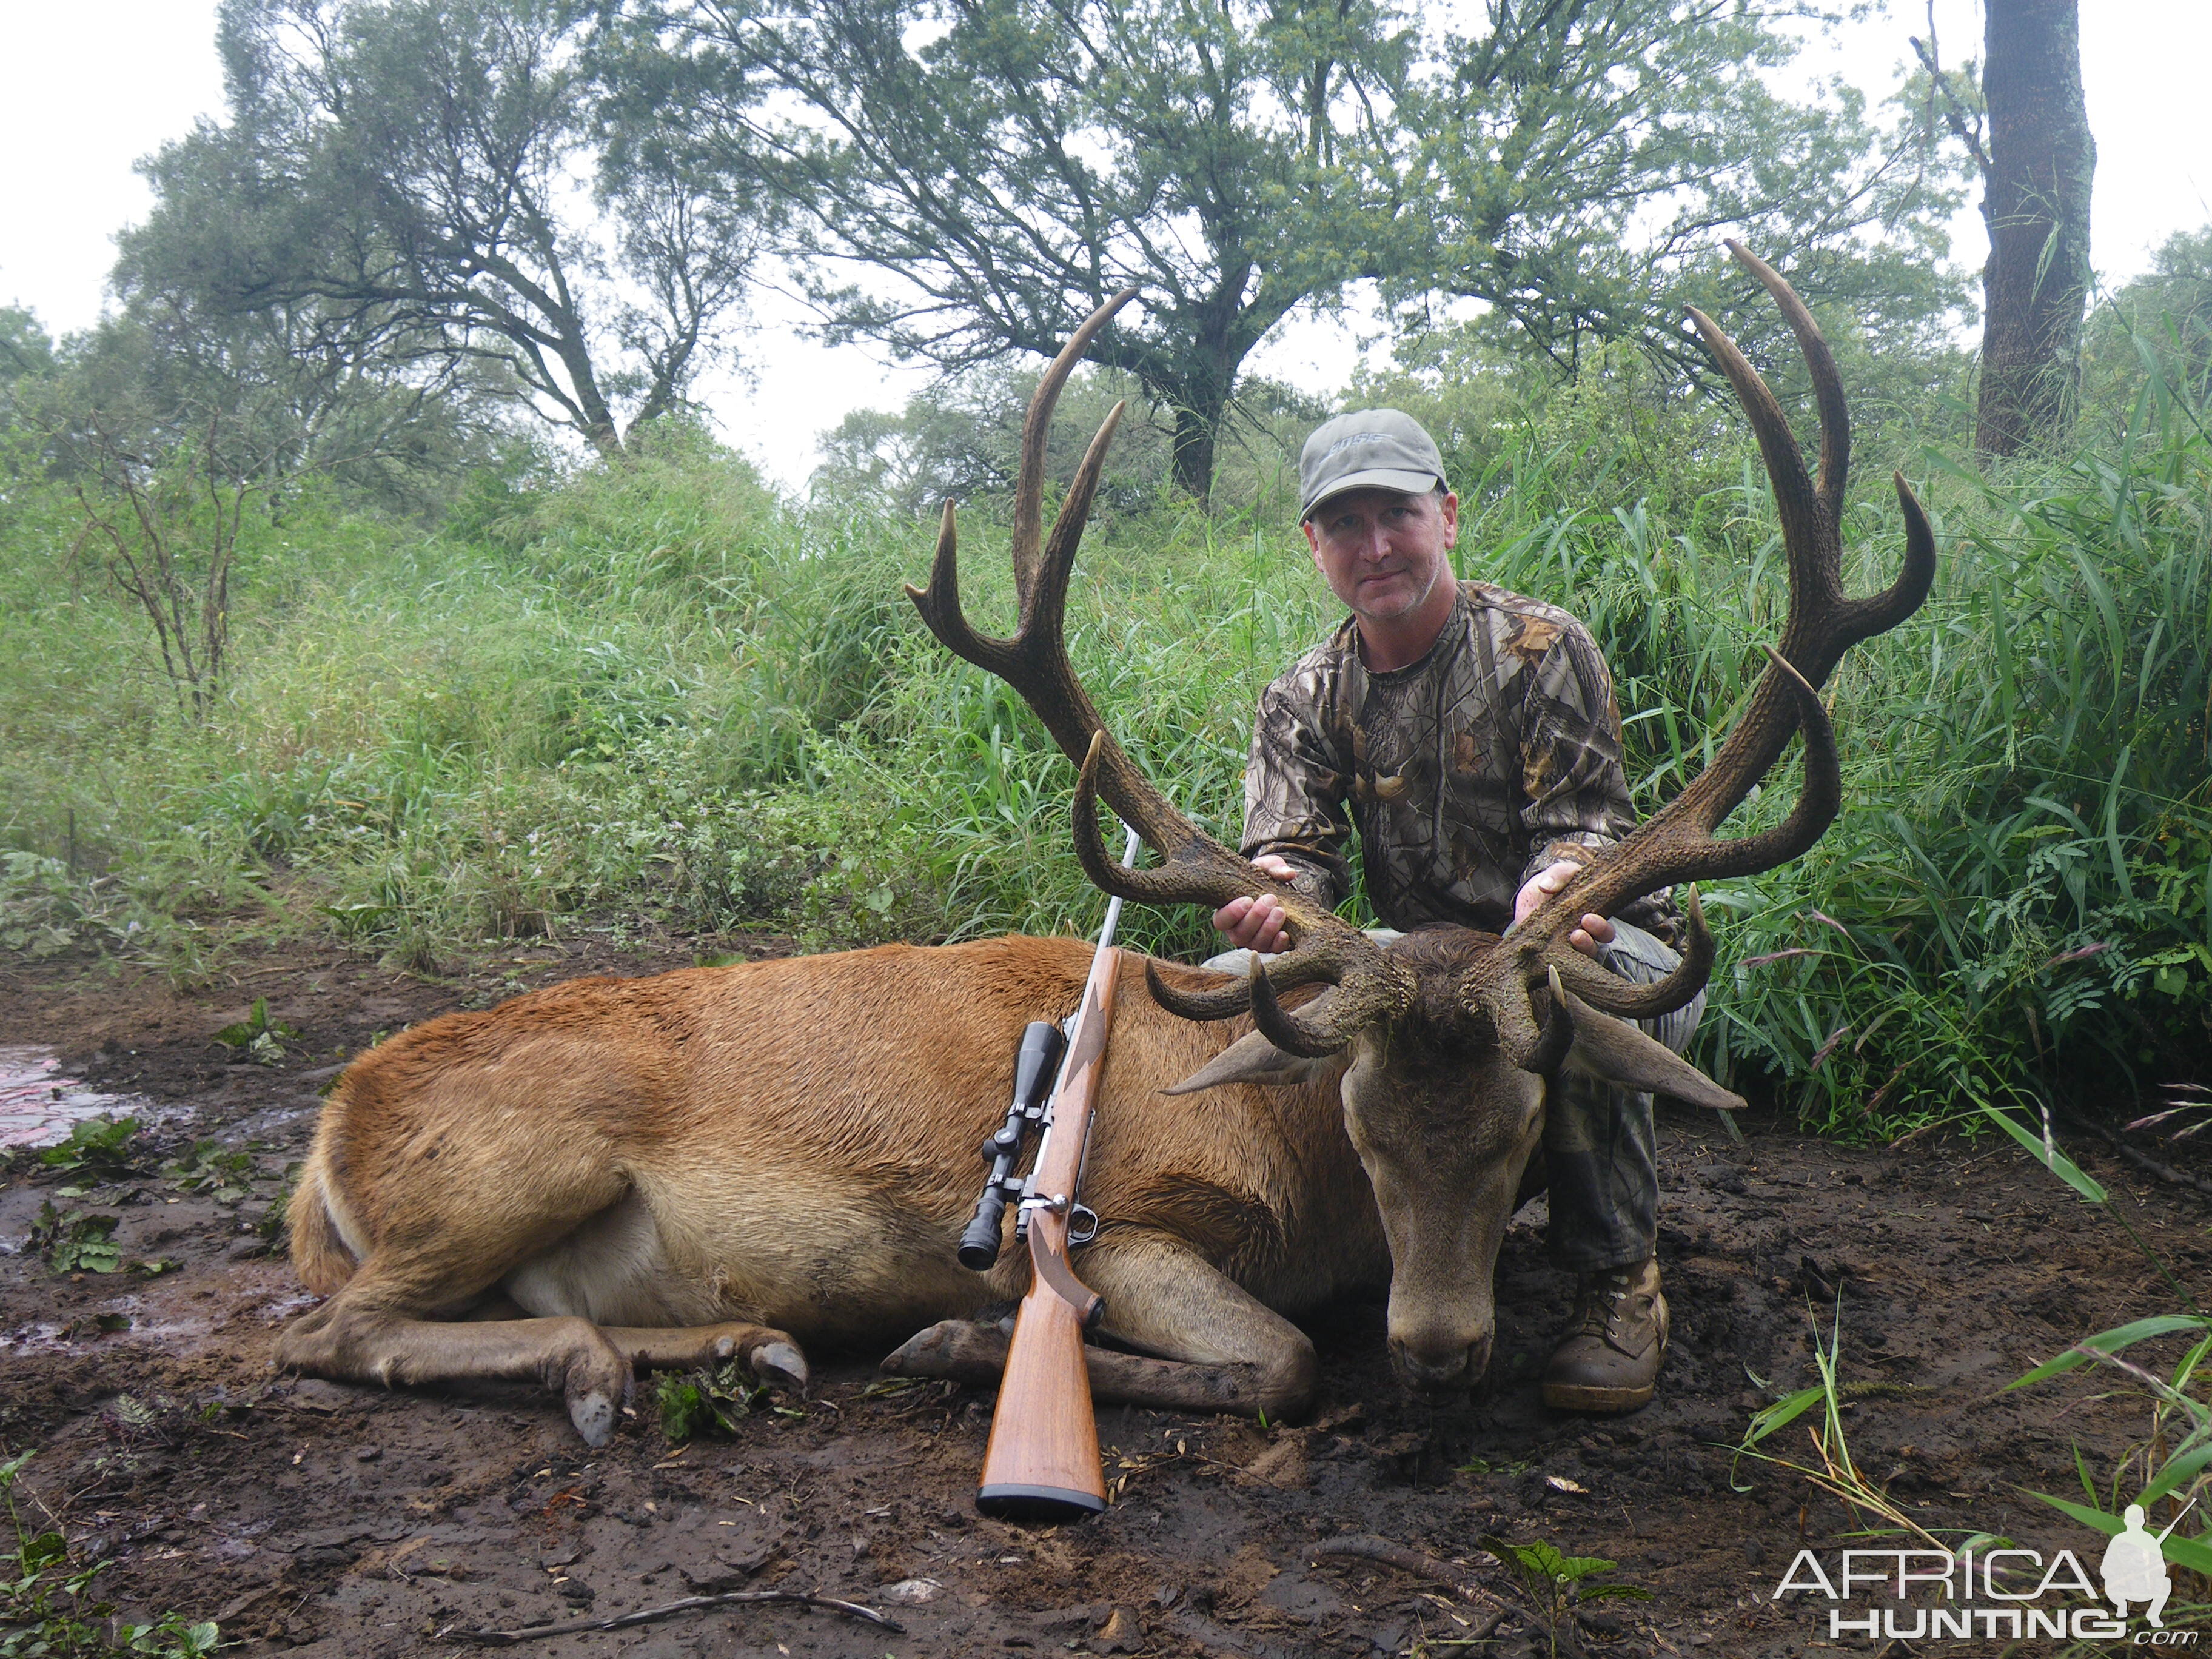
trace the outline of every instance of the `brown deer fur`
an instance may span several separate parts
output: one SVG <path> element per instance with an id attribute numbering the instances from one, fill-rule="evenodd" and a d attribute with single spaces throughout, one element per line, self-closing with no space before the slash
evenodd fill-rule
<path id="1" fill-rule="evenodd" d="M 282 1362 L 336 1376 L 394 1382 L 465 1375 L 535 1377 L 565 1389 L 586 1434 L 611 1422 L 629 1364 L 757 1355 L 780 1344 L 886 1342 L 1021 1293 L 1027 1255 L 1010 1250 L 987 1276 L 960 1267 L 953 1248 L 973 1207 L 982 1167 L 975 1150 L 1003 1115 L 1022 1026 L 1073 1009 L 1091 952 L 1077 940 L 1008 938 L 935 949 L 901 946 L 624 980 L 582 979 L 409 1030 L 350 1066 L 326 1105 L 292 1206 L 294 1261 L 309 1288 L 332 1299 L 285 1333 Z M 1182 1021 L 1152 1003 L 1137 957 L 1123 974 L 1084 1193 L 1106 1227 L 1081 1260 L 1108 1300 L 1107 1332 L 1165 1357 L 1257 1367 L 1228 1403 L 1281 1413 L 1302 1406 L 1313 1384 L 1311 1347 L 1279 1316 L 1389 1278 L 1389 1259 L 1366 1179 L 1346 1134 L 1333 1062 L 1295 1086 L 1231 1085 L 1177 1099 L 1160 1091 L 1220 1054 L 1240 1028 Z M 1154 1294 L 1149 1279 L 1190 1273 L 1200 1261 L 1212 1271 L 1195 1286 Z M 530 1319 L 486 1322 L 469 1316 L 503 1301 Z M 787 1347 L 769 1362 L 803 1382 L 804 1364 Z M 1193 985 L 1217 978 L 1160 965 Z"/>

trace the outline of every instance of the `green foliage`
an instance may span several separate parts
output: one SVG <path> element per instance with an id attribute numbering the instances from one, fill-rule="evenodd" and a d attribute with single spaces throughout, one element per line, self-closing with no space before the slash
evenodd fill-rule
<path id="1" fill-rule="evenodd" d="M 806 947 L 1091 929 L 1101 905 L 1068 852 L 1069 765 L 1010 690 L 942 652 L 899 594 L 927 568 L 930 532 L 896 510 L 781 507 L 745 466 L 689 427 L 668 423 L 636 453 L 555 479 L 500 478 L 466 533 L 426 538 L 325 509 L 259 549 L 240 592 L 238 667 L 200 725 L 181 726 L 154 675 L 115 672 L 126 621 L 100 594 L 68 595 L 36 491 L 0 507 L 0 605 L 33 648 L 0 655 L 0 830 L 18 850 L 0 872 L 0 926 L 65 928 L 77 942 L 198 971 L 237 926 L 326 928 L 417 964 L 489 939 L 653 923 L 705 937 L 756 927 L 797 934 Z M 2111 440 L 1986 478 L 1927 450 L 1915 462 L 1942 539 L 1938 586 L 1921 616 L 1848 656 L 1833 680 L 1845 775 L 1843 812 L 1820 846 L 1789 867 L 1707 892 L 1723 953 L 1694 1058 L 1737 1087 L 1765 1087 L 1830 1133 L 1886 1137 L 1936 1116 L 1994 1112 L 2040 1146 L 2045 1109 L 2188 1076 L 2212 1048 L 2212 805 L 2204 786 L 2212 442 L 2178 376 L 2147 382 Z M 1464 503 L 1459 571 L 1570 605 L 1591 625 L 1615 671 L 1638 805 L 1648 813 L 1700 768 L 1760 672 L 1784 599 L 1781 552 L 1764 473 L 1741 435 L 1622 354 L 1564 392 L 1496 396 L 1433 380 Z M 1336 619 L 1285 511 L 1257 520 L 1142 501 L 1099 517 L 1081 555 L 1067 622 L 1071 658 L 1121 740 L 1196 821 L 1235 841 L 1251 709 L 1261 687 Z M 1847 586 L 1865 592 L 1889 580 L 1902 539 L 1895 501 L 1877 484 L 1854 495 L 1844 519 Z M 1003 529 L 991 510 L 963 514 L 963 584 L 980 627 L 1004 629 L 1012 608 Z M 1133 945 L 1179 955 L 1212 947 L 1202 915 L 1137 908 L 1124 921 Z M 1774 820 L 1792 796 L 1793 761 L 1738 815 L 1747 830 Z M 57 866 L 72 820 L 80 878 Z"/>
<path id="2" fill-rule="evenodd" d="M 1172 417 L 1174 482 L 1199 500 L 1212 488 L 1217 439 L 1245 358 L 1297 306 L 1333 302 L 1385 252 L 1396 191 L 1393 105 L 1407 70 L 1413 33 L 1396 10 L 1364 0 L 1187 6 L 1162 0 L 1054 5 L 1006 0 L 951 9 L 861 1 L 763 9 L 665 0 L 635 35 L 629 78 L 725 177 L 764 182 L 786 208 L 802 249 L 817 257 L 813 289 L 842 333 L 876 335 L 900 351 L 959 369 L 1023 352 L 1050 357 L 1079 320 L 1125 284 L 1141 283 L 1144 301 L 1093 342 L 1092 361 L 1135 377 Z M 855 267 L 883 279 L 874 293 L 851 284 Z M 785 95 L 756 105 L 762 86 Z"/>
<path id="3" fill-rule="evenodd" d="M 2087 1364 L 2116 1374 L 2117 1381 L 2148 1398 L 2150 1408 L 2148 1432 L 2116 1459 L 2101 1489 L 2077 1445 L 2074 1462 L 2086 1504 L 2038 1491 L 2028 1494 L 2108 1537 L 2124 1530 L 2126 1507 L 2139 1504 L 2148 1514 L 2166 1559 L 2212 1579 L 2212 1526 L 2201 1522 L 2196 1536 L 2180 1532 L 2179 1522 L 2212 1493 L 2212 1409 L 2203 1401 L 2204 1363 L 2212 1357 L 2212 1321 L 2195 1313 L 2146 1317 L 2084 1338 L 2007 1385 L 2008 1389 L 2032 1386 Z M 2176 1336 L 2191 1338 L 2188 1346 L 2165 1376 L 2123 1354 L 2144 1341 Z M 2158 1529 L 2155 1504 L 2165 1499 L 2172 1524 Z"/>
<path id="4" fill-rule="evenodd" d="M 204 1193 L 226 1207 L 234 1207 L 252 1194 L 252 1158 L 248 1152 L 225 1150 L 218 1140 L 198 1140 L 184 1156 L 163 1164 L 161 1173 L 171 1186 L 180 1191 Z"/>
<path id="5" fill-rule="evenodd" d="M 15 1489 L 32 1454 L 25 1453 L 0 1462 L 0 1501 L 6 1508 L 12 1548 L 0 1557 L 0 1571 L 9 1574 L 0 1583 L 0 1659 L 126 1659 L 132 1656 L 155 1656 L 157 1659 L 198 1659 L 217 1650 L 221 1631 L 214 1621 L 189 1622 L 176 1613 L 165 1614 L 150 1625 L 127 1625 L 115 1620 L 113 1606 L 98 1599 L 93 1586 L 105 1563 L 72 1571 L 66 1539 L 59 1531 L 27 1532 L 15 1501 Z"/>
<path id="6" fill-rule="evenodd" d="M 768 1388 L 746 1377 L 738 1362 L 729 1361 L 717 1368 L 663 1373 L 656 1382 L 655 1401 L 665 1437 L 673 1445 L 702 1437 L 736 1435 L 743 1421 L 764 1409 Z M 805 1413 L 789 1410 L 787 1414 L 799 1416 Z"/>
<path id="7" fill-rule="evenodd" d="M 116 915 L 113 900 L 101 892 L 112 883 L 78 881 L 64 860 L 19 850 L 0 851 L 0 949 L 19 952 L 33 961 L 51 957 L 82 945 L 117 944 L 127 936 L 127 927 Z"/>
<path id="8" fill-rule="evenodd" d="M 43 1203 L 28 1237 L 28 1247 L 42 1255 L 51 1268 L 57 1273 L 84 1271 L 104 1274 L 117 1272 L 126 1265 L 122 1249 L 111 1239 L 119 1218 L 115 1216 L 58 1210 L 50 1200 Z"/>
<path id="9" fill-rule="evenodd" d="M 350 396 L 331 422 L 404 468 L 418 410 L 436 440 L 464 435 L 471 403 L 499 397 L 611 453 L 634 432 L 683 407 L 684 392 L 741 290 L 758 235 L 743 180 L 708 188 L 681 169 L 652 127 L 626 128 L 604 97 L 584 47 L 585 9 L 559 0 L 226 1 L 219 30 L 230 119 L 204 124 L 146 163 L 158 199 L 149 221 L 126 238 L 123 281 L 149 325 L 189 322 L 186 334 L 204 356 L 275 355 L 298 369 L 312 407 Z"/>
<path id="10" fill-rule="evenodd" d="M 1808 295 L 1850 310 L 1849 333 L 1880 341 L 1879 359 L 1937 349 L 1961 287 L 1934 268 L 1956 180 L 1911 121 L 1885 128 L 1846 88 L 1794 105 L 1768 90 L 1769 73 L 1796 51 L 1790 33 L 1753 9 L 1644 0 L 1488 9 L 1479 19 L 1436 22 L 1413 9 L 1373 3 L 1048 4 L 1008 0 L 953 9 L 866 2 L 769 9 L 664 0 L 637 13 L 616 82 L 634 86 L 713 167 L 781 198 L 834 326 L 958 371 L 1025 354 L 1049 357 L 1081 319 L 1127 283 L 1144 296 L 1092 343 L 1092 361 L 1133 376 L 1170 421 L 1174 483 L 1205 501 L 1249 354 L 1293 309 L 1340 306 L 1350 283 L 1379 278 L 1408 332 L 1428 333 L 1439 296 L 1480 300 L 1480 337 L 1572 372 L 1590 344 L 1623 340 L 1701 379 L 1710 366 L 1678 327 L 1681 299 L 1734 309 L 1714 240 L 1723 224 L 1790 263 Z M 846 429 L 878 453 L 929 434 L 877 421 Z M 1757 306 L 1746 317 L 1762 340 L 1779 332 Z"/>
<path id="11" fill-rule="evenodd" d="M 134 1162 L 130 1145 L 142 1126 L 137 1118 L 127 1116 L 118 1119 L 97 1116 L 75 1122 L 66 1140 L 39 1152 L 39 1160 L 47 1167 L 98 1179 L 112 1178 L 129 1173 Z"/>
<path id="12" fill-rule="evenodd" d="M 216 1031 L 213 1040 L 233 1050 L 240 1058 L 258 1065 L 271 1066 L 280 1064 L 286 1055 L 285 1043 L 301 1036 L 300 1031 L 280 1020 L 270 1021 L 264 998 L 256 998 L 246 1018 Z"/>
<path id="13" fill-rule="evenodd" d="M 1573 374 L 1591 345 L 1625 341 L 1696 380 L 1711 373 L 1701 347 L 1680 327 L 1685 300 L 1717 314 L 1761 362 L 1784 335 L 1762 297 L 1749 302 L 1717 245 L 1721 226 L 1789 270 L 1802 296 L 1829 318 L 1832 339 L 1871 332 L 1887 349 L 1933 355 L 1962 292 L 1935 264 L 1948 245 L 1940 224 L 1959 201 L 1957 172 L 1931 161 L 1919 123 L 1908 118 L 1887 128 L 1869 117 L 1859 93 L 1838 81 L 1818 82 L 1814 97 L 1793 104 L 1771 90 L 1771 72 L 1799 54 L 1799 40 L 1759 9 L 1657 0 L 1602 0 L 1582 6 L 1489 6 L 1485 27 L 1437 42 L 1431 72 L 1410 77 L 1398 115 L 1409 161 L 1402 181 L 1407 209 L 1391 227 L 1406 250 L 1382 263 L 1387 288 L 1410 305 L 1409 333 L 1426 332 L 1437 291 L 1484 302 L 1468 333 Z"/>
<path id="14" fill-rule="evenodd" d="M 1486 1534 L 1480 1540 L 1484 1548 L 1515 1576 L 1535 1607 L 1547 1635 L 1552 1654 L 1559 1653 L 1560 1627 L 1573 1605 L 1603 1599 L 1650 1600 L 1654 1592 L 1632 1583 L 1601 1582 L 1620 1567 L 1617 1562 L 1604 1558 L 1566 1556 L 1546 1540 L 1521 1544 Z M 1571 1641 L 1570 1652 L 1578 1648 Z"/>
<path id="15" fill-rule="evenodd" d="M 2082 392 L 2085 407 L 2122 416 L 2152 382 L 2163 381 L 2201 409 L 2212 395 L 2212 225 L 2198 231 L 2172 235 L 2153 256 L 2151 271 L 2104 296 L 2087 320 L 2082 356 Z"/>
<path id="16" fill-rule="evenodd" d="M 56 365 L 53 340 L 31 312 L 15 306 L 0 307 L 0 386 L 9 386 L 22 377 L 38 378 L 52 374 Z"/>

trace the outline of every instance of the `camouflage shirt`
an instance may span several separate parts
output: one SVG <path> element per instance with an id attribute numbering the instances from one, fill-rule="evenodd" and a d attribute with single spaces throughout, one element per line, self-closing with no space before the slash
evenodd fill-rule
<path id="1" fill-rule="evenodd" d="M 1347 892 L 1346 831 L 1358 829 L 1369 900 L 1382 922 L 1402 930 L 1445 921 L 1499 933 L 1510 923 L 1518 888 L 1551 862 L 1620 840 L 1635 824 L 1623 769 L 1620 720 L 1609 671 L 1586 628 L 1565 611 L 1486 584 L 1465 581 L 1437 641 L 1419 661 L 1392 672 L 1371 672 L 1362 661 L 1352 617 L 1269 686 L 1261 699 L 1246 782 L 1243 855 L 1279 854 L 1299 872 L 1293 885 L 1333 906 Z M 1623 906 L 1619 916 L 1676 945 L 1676 910 L 1663 894 Z"/>

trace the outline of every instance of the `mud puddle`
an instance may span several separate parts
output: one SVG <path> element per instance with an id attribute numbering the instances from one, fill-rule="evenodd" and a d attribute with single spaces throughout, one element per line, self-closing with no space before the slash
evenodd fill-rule
<path id="1" fill-rule="evenodd" d="M 158 1115 L 152 1103 L 140 1095 L 105 1093 L 64 1073 L 61 1059 L 52 1049 L 24 1044 L 0 1045 L 0 1148 L 48 1146 L 67 1139 L 76 1124 L 95 1117 L 139 1116 L 142 1121 Z"/>

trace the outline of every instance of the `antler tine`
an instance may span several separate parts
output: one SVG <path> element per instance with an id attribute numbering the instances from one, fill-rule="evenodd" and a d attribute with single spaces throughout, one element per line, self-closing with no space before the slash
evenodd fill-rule
<path id="1" fill-rule="evenodd" d="M 1633 899 L 1678 882 L 1755 873 L 1785 862 L 1814 844 L 1840 807 L 1840 778 L 1832 726 L 1814 685 L 1770 646 L 1770 666 L 1754 693 L 1751 707 L 1713 762 L 1689 787 L 1623 842 L 1601 854 L 1524 923 L 1528 939 L 1547 962 L 1573 954 L 1564 938 L 1584 913 L 1610 914 Z M 1760 774 L 1753 773 L 1739 786 L 1724 768 L 1740 736 L 1759 720 L 1802 726 L 1806 742 L 1800 796 L 1784 822 L 1750 836 L 1723 839 L 1713 833 Z M 1770 695 L 1794 701 L 1792 714 L 1782 714 L 1767 707 Z"/>
<path id="2" fill-rule="evenodd" d="M 903 589 L 936 637 L 957 655 L 1005 679 L 1016 661 L 1010 642 L 978 634 L 966 620 L 958 593 L 957 538 L 954 503 L 947 500 L 942 512 L 940 530 L 927 588 L 921 589 L 907 583 Z"/>
<path id="3" fill-rule="evenodd" d="M 1820 496 L 1832 520 L 1839 520 L 1850 461 L 1850 437 L 1848 408 L 1832 355 L 1802 300 L 1779 274 L 1738 240 L 1724 238 L 1724 245 L 1737 261 L 1759 279 L 1790 324 L 1810 374 L 1819 413 L 1821 438 Z"/>
<path id="4" fill-rule="evenodd" d="M 1040 554 L 1042 489 L 1050 423 L 1059 394 L 1091 342 L 1122 307 L 1140 291 L 1132 284 L 1100 306 L 1071 336 L 1041 380 L 1025 416 L 1011 532 L 1012 554 L 1024 631 L 1030 619 Z M 1075 511 L 1072 495 L 1056 521 L 1055 532 L 1073 517 L 1079 534 L 1085 511 Z M 1109 422 L 1119 416 L 1118 407 Z"/>
<path id="5" fill-rule="evenodd" d="M 1528 994 L 1503 996 L 1484 1004 L 1470 1005 L 1469 1012 L 1478 1018 L 1493 1020 L 1497 1040 L 1508 1060 L 1521 1069 L 1547 1076 L 1557 1070 L 1572 1043 L 1572 1018 L 1560 989 L 1560 977 L 1554 969 L 1537 981 L 1550 991 L 1546 1022 L 1539 1027 Z"/>
<path id="6" fill-rule="evenodd" d="M 1699 921 L 1692 928 L 1690 960 L 1658 985 L 1633 988 L 1595 984 L 1594 967 L 1569 949 L 1565 939 L 1586 912 L 1609 915 L 1633 899 L 1680 881 L 1755 872 L 1797 855 L 1815 842 L 1839 808 L 1840 782 L 1832 730 L 1817 691 L 1850 646 L 1900 622 L 1923 601 L 1934 573 L 1934 540 L 1925 516 L 1900 476 L 1896 482 L 1905 521 L 1906 552 L 1898 580 L 1883 593 L 1851 601 L 1843 595 L 1837 513 L 1848 460 L 1848 418 L 1833 362 L 1812 319 L 1784 279 L 1733 241 L 1730 252 L 1764 283 L 1790 320 L 1811 370 L 1823 428 L 1822 480 L 1816 490 L 1778 401 L 1729 337 L 1692 307 L 1690 316 L 1734 386 L 1753 425 L 1772 482 L 1788 556 L 1791 596 L 1783 639 L 1735 728 L 1710 765 L 1669 804 L 1617 846 L 1601 851 L 1579 874 L 1518 926 L 1517 975 L 1532 987 L 1553 963 L 1585 1001 L 1604 1012 L 1650 1015 L 1688 1001 L 1709 972 L 1710 945 Z M 1798 729 L 1806 736 L 1804 777 L 1799 798 L 1785 822 L 1754 835 L 1723 841 L 1715 832 L 1777 760 Z M 1489 994 L 1471 978 L 1462 994 L 1471 1005 Z"/>
<path id="7" fill-rule="evenodd" d="M 1844 628 L 1854 642 L 1887 631 L 1916 611 L 1929 592 L 1936 568 L 1936 551 L 1933 528 L 1901 471 L 1892 475 L 1906 532 L 1906 552 L 1899 576 L 1887 591 L 1846 602 Z"/>
<path id="8" fill-rule="evenodd" d="M 1781 523 L 1790 576 L 1790 604 L 1782 649 L 1818 684 L 1842 653 L 1840 646 L 1823 662 L 1807 648 L 1830 629 L 1822 627 L 1843 605 L 1840 579 L 1840 541 L 1834 518 L 1811 483 L 1794 434 L 1774 394 L 1730 338 L 1701 311 L 1692 307 L 1685 307 L 1707 346 L 1729 378 L 1752 425 L 1768 471 Z"/>
<path id="9" fill-rule="evenodd" d="M 1613 974 L 1577 951 L 1552 950 L 1542 957 L 1547 966 L 1566 979 L 1569 988 L 1583 1003 L 1601 1012 L 1631 1019 L 1653 1019 L 1687 1006 L 1706 985 L 1715 958 L 1714 943 L 1694 884 L 1682 888 L 1686 935 L 1681 959 L 1676 968 L 1655 982 L 1638 983 Z"/>
<path id="10" fill-rule="evenodd" d="M 1170 805 L 1108 731 L 1066 657 L 1064 639 L 1066 597 L 1073 563 L 1122 407 L 1111 411 L 1085 452 L 1047 544 L 1039 545 L 1046 439 L 1058 395 L 1088 343 L 1137 289 L 1116 295 L 1083 324 L 1042 378 L 1026 417 L 1011 540 L 1019 605 L 1018 629 L 1009 640 L 981 636 L 966 621 L 959 602 L 955 515 L 947 504 L 928 588 L 905 590 L 935 635 L 957 654 L 1004 680 L 1018 693 L 1079 769 L 1075 810 L 1075 851 L 1091 880 L 1109 892 L 1154 903 L 1205 902 L 1218 907 L 1234 897 L 1268 894 L 1281 902 L 1294 950 L 1279 964 L 1282 983 L 1341 982 L 1348 976 L 1375 979 L 1379 988 L 1357 1001 L 1383 1006 L 1397 1000 L 1396 977 L 1380 969 L 1382 950 L 1332 913 L 1267 878 L 1205 834 Z M 1164 856 L 1160 870 L 1135 871 L 1110 856 L 1100 841 L 1095 805 L 1100 796 Z M 1198 994 L 1199 1002 L 1171 990 L 1159 1000 L 1221 1018 L 1220 994 Z M 1232 1012 L 1242 1012 L 1249 994 L 1239 991 Z"/>
<path id="11" fill-rule="evenodd" d="M 1832 526 L 1839 524 L 1850 452 L 1850 422 L 1847 404 L 1832 353 L 1808 311 L 1790 284 L 1772 268 L 1736 240 L 1724 242 L 1737 261 L 1758 277 L 1789 320 L 1808 365 L 1819 411 L 1821 441 L 1821 474 L 1819 495 Z M 1844 641 L 1838 651 L 1889 629 L 1919 608 L 1932 582 L 1935 565 L 1934 538 L 1925 514 L 1900 471 L 1893 476 L 1906 527 L 1906 556 L 1898 579 L 1881 593 L 1842 602 L 1843 617 L 1836 630 Z"/>
<path id="12" fill-rule="evenodd" d="M 1255 954 L 1248 966 L 1247 988 L 1255 1025 L 1276 1048 L 1303 1058 L 1322 1058 L 1344 1048 L 1362 1019 L 1340 1033 L 1341 1009 L 1332 1008 L 1320 1011 L 1322 1017 L 1316 1019 L 1283 1009 L 1267 973 Z"/>
<path id="13" fill-rule="evenodd" d="M 1341 984 L 1348 975 L 1373 969 L 1382 951 L 1364 934 L 1299 893 L 1271 879 L 1201 831 L 1165 802 L 1106 730 L 1095 732 L 1077 778 L 1072 830 L 1078 860 L 1094 885 L 1128 901 L 1157 904 L 1200 902 L 1218 908 L 1236 897 L 1269 895 L 1281 904 L 1293 949 L 1273 963 L 1269 974 L 1281 988 L 1317 981 Z M 1115 765 L 1123 770 L 1130 808 L 1115 807 L 1163 857 L 1162 868 L 1134 869 L 1111 855 L 1100 832 L 1096 808 L 1103 771 Z M 1155 1000 L 1186 1018 L 1216 1019 L 1245 1012 L 1249 1005 L 1245 987 L 1188 994 L 1155 981 Z"/>

